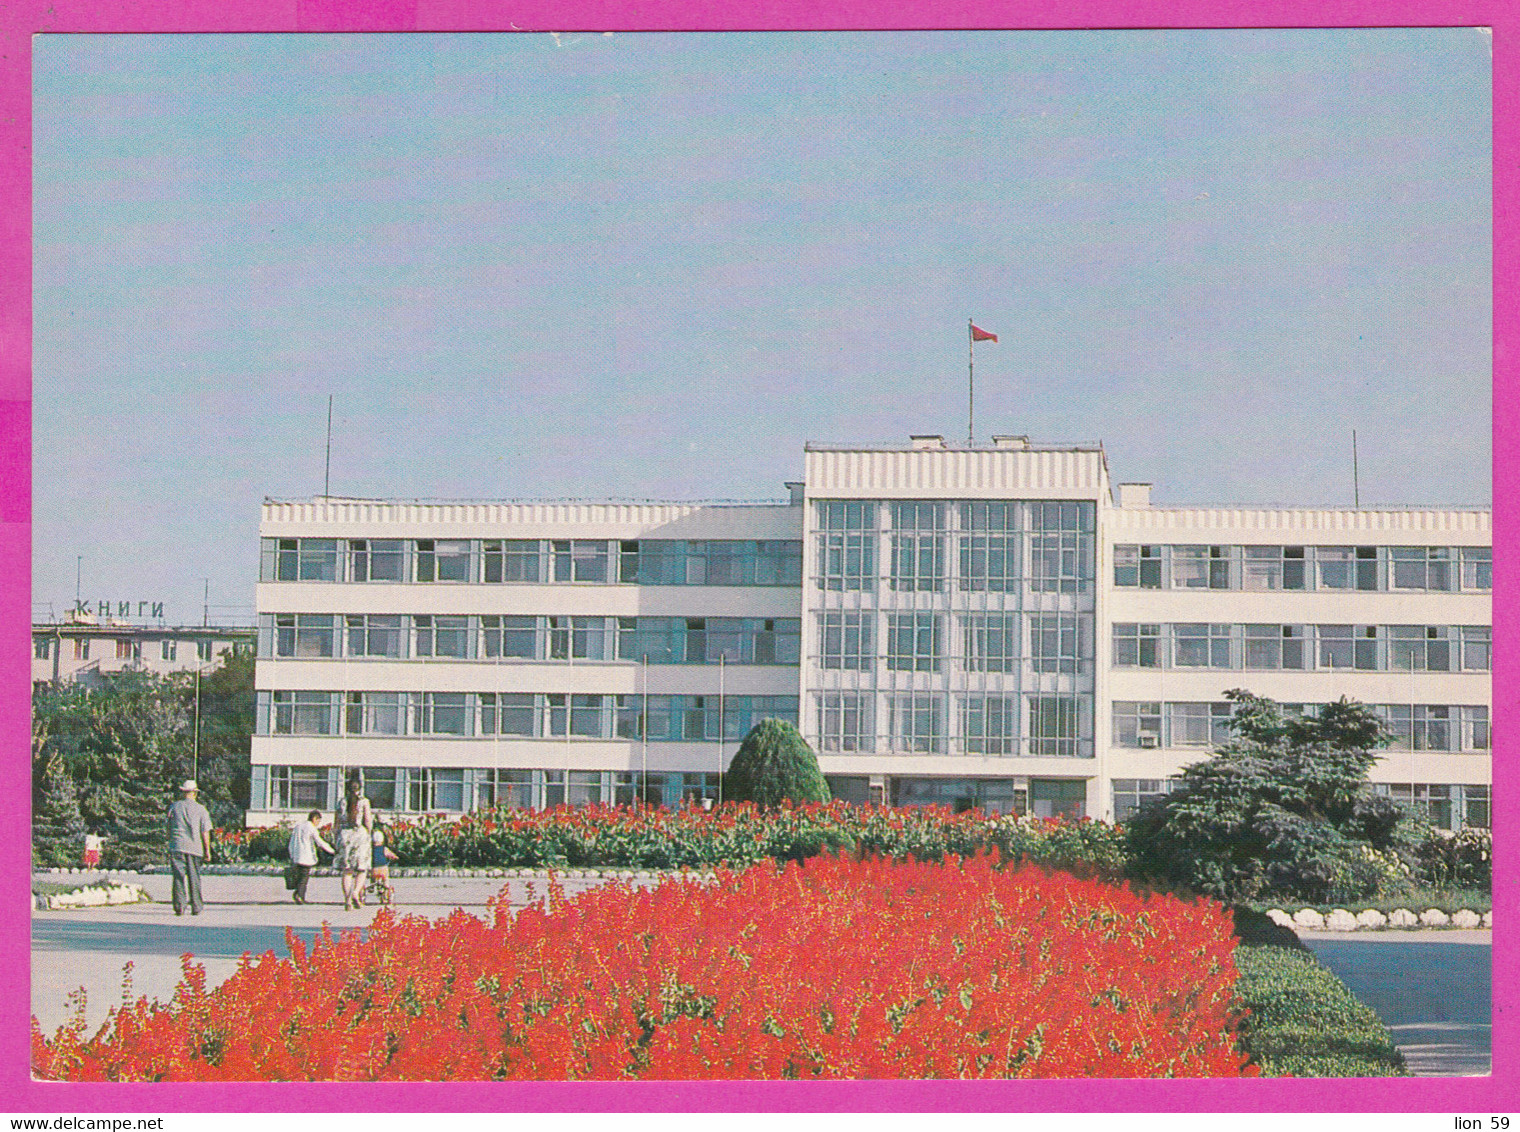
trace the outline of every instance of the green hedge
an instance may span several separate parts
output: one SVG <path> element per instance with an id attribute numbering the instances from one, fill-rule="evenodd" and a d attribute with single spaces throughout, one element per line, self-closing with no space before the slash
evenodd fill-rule
<path id="1" fill-rule="evenodd" d="M 1261 1068 L 1263 1076 L 1326 1077 L 1408 1076 L 1402 1056 L 1392 1043 L 1389 1032 L 1375 1012 L 1355 998 L 1343 982 L 1315 959 L 1292 933 L 1247 910 L 1236 909 L 1236 924 L 1241 943 L 1236 952 L 1237 994 L 1249 1012 L 1240 1033 L 1241 1046 Z"/>
<path id="2" fill-rule="evenodd" d="M 1445 890 L 1424 888 L 1416 888 L 1399 895 L 1331 904 L 1304 903 L 1288 900 L 1260 900 L 1249 903 L 1251 909 L 1262 912 L 1275 908 L 1291 913 L 1303 908 L 1311 908 L 1322 913 L 1328 913 L 1338 908 L 1356 913 L 1366 909 L 1374 909 L 1386 914 L 1402 907 L 1418 914 L 1433 907 L 1449 914 L 1466 908 L 1481 914 L 1492 910 L 1492 895 L 1487 889 L 1469 888 Z"/>

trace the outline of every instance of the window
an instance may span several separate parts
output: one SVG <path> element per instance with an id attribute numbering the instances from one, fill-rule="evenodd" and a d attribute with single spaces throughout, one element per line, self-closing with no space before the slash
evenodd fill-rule
<path id="1" fill-rule="evenodd" d="M 1153 668 L 1160 667 L 1160 624 L 1115 623 L 1113 627 L 1113 666 L 1118 667 L 1142 667 Z"/>
<path id="2" fill-rule="evenodd" d="M 1230 548 L 1223 546 L 1174 546 L 1171 552 L 1171 578 L 1173 588 L 1196 589 L 1230 589 Z"/>
<path id="3" fill-rule="evenodd" d="M 1037 592 L 1085 593 L 1092 573 L 1091 559 L 1094 505 L 1086 502 L 1034 502 L 1028 504 L 1030 534 L 1030 588 Z"/>
<path id="4" fill-rule="evenodd" d="M 275 568 L 272 581 L 316 581 L 333 582 L 338 580 L 339 543 L 336 539 L 278 539 L 277 544 Z"/>
<path id="5" fill-rule="evenodd" d="M 1016 614 L 970 614 L 963 619 L 967 669 L 973 671 L 998 672 L 1013 672 L 1017 670 L 1021 655 L 1018 619 Z"/>
<path id="6" fill-rule="evenodd" d="M 1317 667 L 1324 669 L 1378 670 L 1378 632 L 1375 626 L 1321 625 L 1315 627 L 1317 644 Z"/>
<path id="7" fill-rule="evenodd" d="M 461 659 L 468 659 L 471 655 L 472 634 L 470 630 L 470 620 L 467 616 L 415 615 L 413 619 L 414 645 L 413 655 L 419 657 L 431 657 Z"/>
<path id="8" fill-rule="evenodd" d="M 1072 612 L 1029 613 L 1031 663 L 1036 672 L 1075 673 L 1086 668 L 1081 662 L 1085 659 L 1088 618 Z"/>
<path id="9" fill-rule="evenodd" d="M 271 695 L 274 717 L 272 731 L 276 734 L 309 735 L 334 735 L 338 733 L 337 693 L 327 692 L 296 691 L 273 691 Z"/>
<path id="10" fill-rule="evenodd" d="M 906 693 L 894 695 L 890 698 L 890 738 L 893 750 L 900 752 L 939 754 L 944 753 L 944 697 L 935 693 Z"/>
<path id="11" fill-rule="evenodd" d="M 346 698 L 346 730 L 351 735 L 404 735 L 409 700 L 408 693 L 384 692 L 348 692 Z"/>
<path id="12" fill-rule="evenodd" d="M 1451 588 L 1452 574 L 1451 550 L 1444 547 L 1393 547 L 1388 550 L 1390 562 L 1390 588 L 1395 590 L 1446 591 Z"/>
<path id="13" fill-rule="evenodd" d="M 1492 552 L 1490 547 L 1463 547 L 1460 552 L 1461 556 L 1461 586 L 1463 590 L 1492 591 Z"/>
<path id="14" fill-rule="evenodd" d="M 1375 591 L 1380 588 L 1379 575 L 1379 560 L 1378 547 L 1355 547 L 1355 588 L 1360 591 Z"/>
<path id="15" fill-rule="evenodd" d="M 1316 547 L 1315 552 L 1316 588 L 1330 590 L 1350 590 L 1354 588 L 1355 574 L 1355 549 L 1350 547 Z"/>
<path id="16" fill-rule="evenodd" d="M 489 615 L 481 618 L 483 634 L 484 656 L 491 659 L 535 659 L 537 655 L 537 618 L 532 616 L 501 616 Z"/>
<path id="17" fill-rule="evenodd" d="M 1078 779 L 1031 779 L 1029 783 L 1029 809 L 1036 817 L 1078 820 L 1084 816 L 1086 801 L 1086 781 Z"/>
<path id="18" fill-rule="evenodd" d="M 668 664 L 685 662 L 686 619 L 662 617 L 630 617 L 618 619 L 617 655 L 619 659 L 639 661 L 646 658 L 649 664 Z"/>
<path id="19" fill-rule="evenodd" d="M 403 618 L 399 615 L 358 614 L 345 616 L 347 655 L 351 657 L 368 657 L 399 658 L 404 656 L 404 642 L 405 638 Z"/>
<path id="20" fill-rule="evenodd" d="M 406 557 L 406 543 L 402 540 L 349 540 L 349 580 L 356 583 L 373 582 L 403 582 Z"/>
<path id="21" fill-rule="evenodd" d="M 486 540 L 482 545 L 484 581 L 488 583 L 502 583 L 539 582 L 541 578 L 539 541 L 535 540 Z"/>
<path id="22" fill-rule="evenodd" d="M 75 638 L 73 644 L 73 655 L 75 660 L 88 660 L 90 657 L 90 647 L 91 643 L 89 638 Z"/>
<path id="23" fill-rule="evenodd" d="M 1017 590 L 1020 577 L 1019 549 L 1022 536 L 1019 529 L 1020 504 L 1006 501 L 964 502 L 960 506 L 962 534 L 959 541 L 960 588 L 968 591 L 1011 592 Z"/>
<path id="24" fill-rule="evenodd" d="M 407 768 L 407 808 L 414 812 L 427 812 L 442 811 L 461 812 L 465 809 L 464 798 L 465 771 L 461 768 Z"/>
<path id="25" fill-rule="evenodd" d="M 375 810 L 393 810 L 397 808 L 397 775 L 395 767 L 366 767 L 361 769 L 361 774 L 364 796 Z"/>
<path id="26" fill-rule="evenodd" d="M 471 544 L 469 540 L 446 540 L 420 539 L 416 542 L 414 578 L 418 582 L 460 583 L 474 581 L 474 576 L 471 563 Z"/>
<path id="27" fill-rule="evenodd" d="M 479 733 L 483 735 L 497 735 L 523 737 L 535 736 L 536 702 L 534 693 L 480 693 L 478 697 L 479 709 Z"/>
<path id="28" fill-rule="evenodd" d="M 874 664 L 872 632 L 875 614 L 867 612 L 827 612 L 819 615 L 819 660 L 821 668 L 861 670 L 870 669 Z"/>
<path id="29" fill-rule="evenodd" d="M 1304 630 L 1302 626 L 1248 624 L 1243 627 L 1244 645 L 1244 668 L 1249 669 L 1303 669 L 1305 665 Z"/>
<path id="30" fill-rule="evenodd" d="M 1074 696 L 1031 696 L 1029 700 L 1029 737 L 1027 753 L 1032 756 L 1086 757 L 1091 756 L 1089 728 L 1085 725 L 1086 705 Z"/>
<path id="31" fill-rule="evenodd" d="M 213 656 L 213 644 L 215 643 L 210 640 L 198 640 L 196 643 L 198 661 L 203 662 L 208 662 L 212 660 Z"/>
<path id="32" fill-rule="evenodd" d="M 820 749 L 833 753 L 869 753 L 875 750 L 873 703 L 872 693 L 847 691 L 823 693 L 820 698 L 819 719 Z"/>
<path id="33" fill-rule="evenodd" d="M 1487 750 L 1491 748 L 1491 739 L 1489 709 L 1485 704 L 1461 707 L 1462 734 L 1460 750 Z"/>
<path id="34" fill-rule="evenodd" d="M 313 809 L 323 810 L 328 808 L 328 769 L 323 767 L 289 766 L 270 766 L 269 771 L 269 805 L 271 809 L 309 812 Z"/>
<path id="35" fill-rule="evenodd" d="M 605 696 L 598 694 L 576 694 L 552 693 L 545 696 L 546 716 L 546 736 L 566 738 L 566 715 L 568 698 L 569 722 L 569 734 L 573 736 L 599 738 L 605 735 L 602 719 Z"/>
<path id="36" fill-rule="evenodd" d="M 1460 628 L 1461 662 L 1462 669 L 1466 671 L 1489 671 L 1491 666 L 1491 628 L 1487 626 L 1464 626 Z"/>
<path id="37" fill-rule="evenodd" d="M 1231 667 L 1230 646 L 1230 626 L 1226 624 L 1180 624 L 1172 626 L 1173 642 L 1173 666 L 1179 668 L 1214 668 L 1219 669 Z"/>
<path id="38" fill-rule="evenodd" d="M 1432 784 L 1395 784 L 1374 784 L 1374 789 L 1389 796 L 1439 828 L 1452 829 L 1452 788 L 1446 785 Z"/>
<path id="39" fill-rule="evenodd" d="M 130 639 L 117 639 L 115 645 L 115 655 L 117 659 L 140 659 L 140 644 Z"/>
<path id="40" fill-rule="evenodd" d="M 825 501 L 817 504 L 818 538 L 818 583 L 820 590 L 857 591 L 875 588 L 876 501 Z"/>
<path id="41" fill-rule="evenodd" d="M 1245 546 L 1243 550 L 1242 575 L 1242 589 L 1252 591 L 1300 590 L 1306 588 L 1304 547 L 1264 546 Z"/>
<path id="42" fill-rule="evenodd" d="M 532 770 L 508 769 L 487 769 L 475 771 L 476 808 L 493 807 L 512 810 L 528 810 L 532 808 L 533 774 Z"/>
<path id="43" fill-rule="evenodd" d="M 1112 784 L 1115 823 L 1122 823 L 1133 817 L 1147 802 L 1164 797 L 1171 792 L 1175 784 L 1175 779 L 1130 779 L 1114 778 Z"/>
<path id="44" fill-rule="evenodd" d="M 1449 671 L 1451 667 L 1451 649 L 1446 628 L 1433 626 L 1388 626 L 1387 630 L 1389 639 L 1390 666 L 1394 671 Z"/>
<path id="45" fill-rule="evenodd" d="M 34 659 L 41 660 L 49 660 L 52 656 L 52 639 L 45 637 L 36 637 L 34 640 Z"/>
<path id="46" fill-rule="evenodd" d="M 1161 589 L 1162 569 L 1162 547 L 1153 545 L 1116 545 L 1114 549 L 1114 585 L 1121 587 L 1134 587 L 1154 589 Z"/>
<path id="47" fill-rule="evenodd" d="M 746 632 L 753 636 L 753 664 L 796 664 L 800 657 L 800 618 L 776 618 L 772 619 L 751 619 L 746 622 Z"/>
<path id="48" fill-rule="evenodd" d="M 945 509 L 942 503 L 928 501 L 892 503 L 891 570 L 889 582 L 892 589 L 900 591 L 934 591 L 944 588 L 944 541 Z"/>
<path id="49" fill-rule="evenodd" d="M 964 700 L 962 721 L 963 749 L 968 754 L 1007 756 L 1017 754 L 1020 734 L 1020 705 L 1018 696 L 987 696 L 971 695 Z"/>
<path id="50" fill-rule="evenodd" d="M 326 658 L 335 656 L 336 619 L 333 615 L 299 614 L 278 614 L 274 616 L 275 634 L 275 655 L 279 657 L 310 658 Z"/>
<path id="51" fill-rule="evenodd" d="M 609 580 L 608 564 L 609 556 L 607 543 L 600 540 L 558 540 L 551 543 L 551 550 L 553 565 L 553 580 L 557 582 L 580 582 L 603 583 Z"/>
<path id="52" fill-rule="evenodd" d="M 549 659 L 558 660 L 576 659 L 593 660 L 603 660 L 606 654 L 606 619 L 599 617 L 549 617 L 548 624 Z"/>
<path id="53" fill-rule="evenodd" d="M 424 692 L 414 697 L 414 732 L 423 735 L 439 735 L 468 736 L 471 732 L 471 710 L 469 693 Z"/>
<path id="54" fill-rule="evenodd" d="M 798 587 L 801 583 L 801 542 L 797 540 L 762 540 L 755 544 L 754 584 L 765 586 L 781 586 Z"/>
<path id="55" fill-rule="evenodd" d="M 1412 749 L 1416 751 L 1448 751 L 1452 749 L 1451 708 L 1439 705 L 1414 705 L 1412 709 Z"/>
<path id="56" fill-rule="evenodd" d="M 1487 828 L 1491 827 L 1491 788 L 1487 785 L 1468 784 L 1462 787 L 1464 802 L 1463 822 L 1465 826 Z"/>
<path id="57" fill-rule="evenodd" d="M 1168 703 L 1166 707 L 1169 731 L 1168 747 L 1215 748 L 1229 739 L 1230 733 L 1227 725 L 1232 716 L 1231 706 L 1227 703 Z"/>
<path id="58" fill-rule="evenodd" d="M 935 613 L 895 613 L 888 615 L 888 642 L 886 664 L 889 669 L 911 671 L 938 671 L 941 657 L 940 619 Z"/>
<path id="59" fill-rule="evenodd" d="M 1158 702 L 1137 702 L 1115 701 L 1112 706 L 1112 741 L 1115 746 L 1130 748 L 1158 748 L 1161 744 L 1161 713 L 1162 705 Z"/>

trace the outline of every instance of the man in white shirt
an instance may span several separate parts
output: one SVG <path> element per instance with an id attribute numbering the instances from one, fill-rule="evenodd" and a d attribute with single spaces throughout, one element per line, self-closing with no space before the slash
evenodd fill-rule
<path id="1" fill-rule="evenodd" d="M 176 916 L 182 915 L 187 904 L 193 916 L 201 914 L 203 907 L 199 866 L 211 856 L 211 819 L 208 810 L 197 801 L 198 788 L 195 780 L 187 780 L 180 785 L 181 798 L 170 806 L 167 817 L 168 851 L 173 877 L 172 902 Z"/>
<path id="2" fill-rule="evenodd" d="M 288 847 L 289 856 L 296 875 L 293 896 L 294 901 L 299 904 L 307 904 L 306 893 L 307 885 L 312 868 L 317 864 L 317 849 L 333 855 L 334 849 L 320 835 L 318 824 L 322 815 L 321 811 L 314 810 L 309 813 L 304 821 L 297 824 L 292 831 Z"/>

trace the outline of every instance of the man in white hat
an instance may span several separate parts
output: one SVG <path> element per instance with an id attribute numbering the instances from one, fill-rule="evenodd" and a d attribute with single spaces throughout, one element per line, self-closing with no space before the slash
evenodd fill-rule
<path id="1" fill-rule="evenodd" d="M 175 915 L 182 915 L 187 904 L 193 915 L 199 915 L 203 907 L 200 874 L 201 863 L 210 857 L 212 824 L 209 812 L 197 800 L 198 784 L 191 778 L 180 785 L 181 798 L 170 806 L 167 819 L 168 851 L 173 877 L 172 900 Z"/>

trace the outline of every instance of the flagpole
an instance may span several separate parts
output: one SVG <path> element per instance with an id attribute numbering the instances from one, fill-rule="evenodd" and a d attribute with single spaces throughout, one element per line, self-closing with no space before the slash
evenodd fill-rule
<path id="1" fill-rule="evenodd" d="M 975 339 L 972 320 L 968 318 L 968 448 L 974 447 L 974 343 Z"/>

